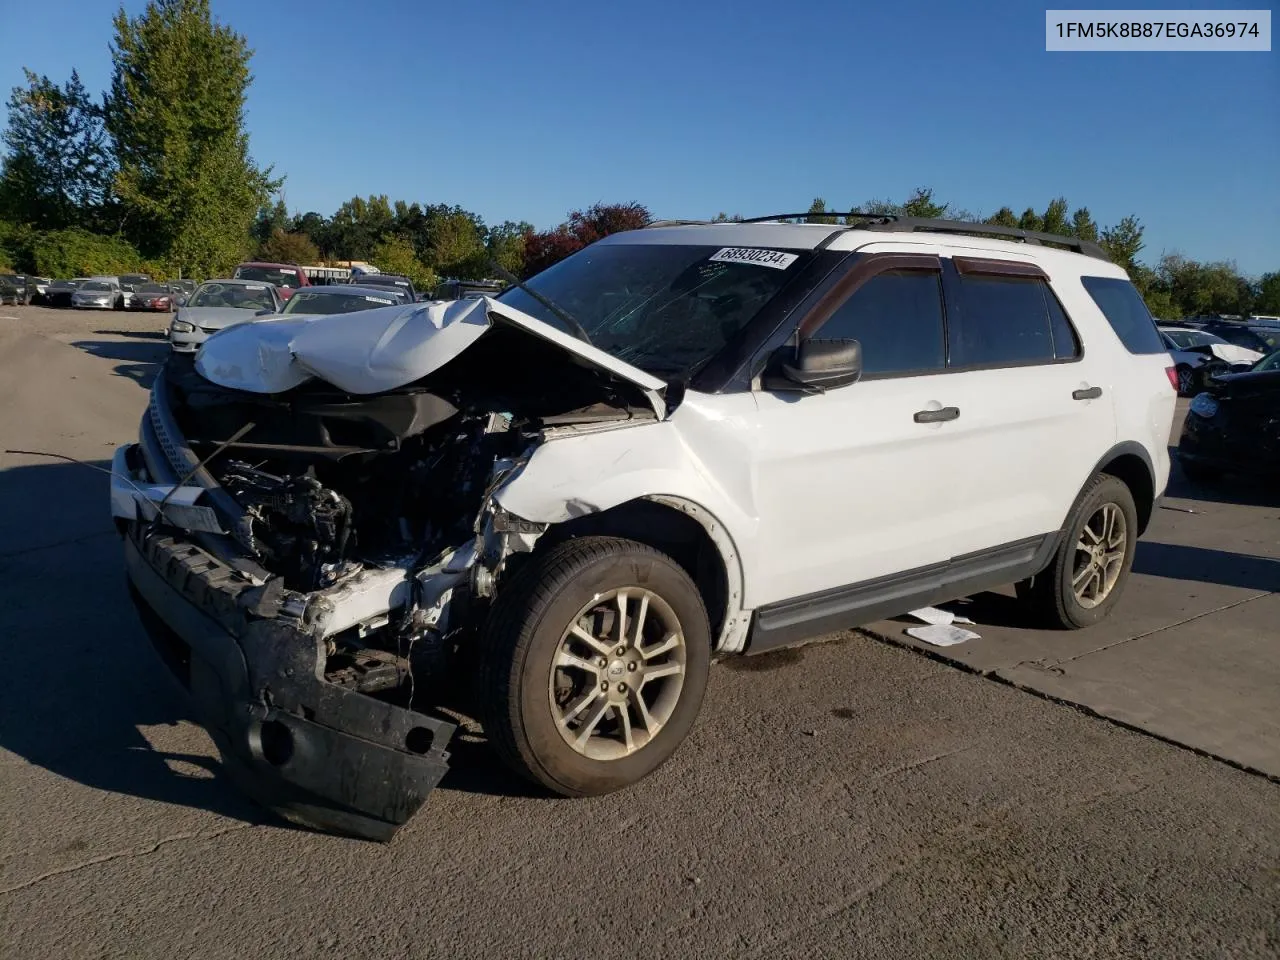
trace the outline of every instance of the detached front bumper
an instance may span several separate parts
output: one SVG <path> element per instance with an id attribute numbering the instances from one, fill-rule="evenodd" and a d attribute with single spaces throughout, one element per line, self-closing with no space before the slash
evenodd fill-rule
<path id="1" fill-rule="evenodd" d="M 448 747 L 455 725 L 325 681 L 326 644 L 301 620 L 264 601 L 264 590 L 196 544 L 194 536 L 143 520 L 145 495 L 137 492 L 139 519 L 121 521 L 130 591 L 146 630 L 163 661 L 190 695 L 198 719 L 215 740 L 230 778 L 256 801 L 292 821 L 318 829 L 386 841 L 414 814 L 447 771 Z M 128 477 L 128 448 L 121 449 L 113 463 L 112 510 L 119 520 Z"/>

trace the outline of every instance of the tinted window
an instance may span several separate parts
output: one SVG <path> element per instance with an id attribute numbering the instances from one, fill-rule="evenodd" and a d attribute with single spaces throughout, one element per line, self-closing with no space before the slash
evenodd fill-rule
<path id="1" fill-rule="evenodd" d="M 1041 288 L 1048 308 L 1055 358 L 1060 360 L 1071 359 L 1080 356 L 1080 345 L 1076 333 L 1059 301 L 1047 285 L 1042 284 Z"/>
<path id="2" fill-rule="evenodd" d="M 861 343 L 864 377 L 918 371 L 941 370 L 945 363 L 943 316 L 938 273 L 929 271 L 892 271 L 876 275 L 861 286 L 814 335 L 823 339 L 856 339 Z"/>
<path id="3" fill-rule="evenodd" d="M 1039 279 L 969 274 L 960 277 L 961 313 L 958 324 L 953 325 L 950 361 L 952 366 L 1005 365 L 1052 361 L 1055 357 L 1054 340 L 1050 322 L 1045 286 Z M 1074 356 L 1073 337 L 1066 347 L 1066 356 Z"/>
<path id="4" fill-rule="evenodd" d="M 1106 318 L 1125 348 L 1132 354 L 1153 354 L 1166 352 L 1153 320 L 1139 293 L 1130 281 L 1116 278 L 1086 277 L 1080 278 L 1084 287 Z"/>

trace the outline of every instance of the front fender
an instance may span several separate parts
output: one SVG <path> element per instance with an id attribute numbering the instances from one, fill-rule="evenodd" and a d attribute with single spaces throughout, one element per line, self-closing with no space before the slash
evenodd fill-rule
<path id="1" fill-rule="evenodd" d="M 678 428 L 668 421 L 653 424 L 555 439 L 537 447 L 523 467 L 495 493 L 494 499 L 503 510 L 535 523 L 557 524 L 642 499 L 663 503 L 690 516 L 705 529 L 721 554 L 729 581 L 729 608 L 716 648 L 725 652 L 741 649 L 750 615 L 742 606 L 746 596 L 744 563 L 738 545 L 751 542 L 758 524 L 748 505 L 741 503 L 713 480 L 715 473 L 707 469 L 689 448 Z"/>

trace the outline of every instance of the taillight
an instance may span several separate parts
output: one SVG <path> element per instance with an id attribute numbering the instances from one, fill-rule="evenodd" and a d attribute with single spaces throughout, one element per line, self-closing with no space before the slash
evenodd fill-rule
<path id="1" fill-rule="evenodd" d="M 1179 379 L 1176 367 L 1170 366 L 1165 368 L 1165 372 L 1172 387 L 1176 393 L 1179 389 Z"/>

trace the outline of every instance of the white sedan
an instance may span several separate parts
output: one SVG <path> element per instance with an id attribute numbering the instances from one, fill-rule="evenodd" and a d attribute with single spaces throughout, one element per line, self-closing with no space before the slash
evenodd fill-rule
<path id="1" fill-rule="evenodd" d="M 1160 332 L 1174 361 L 1178 377 L 1178 393 L 1184 396 L 1190 395 L 1197 386 L 1197 370 L 1210 361 L 1217 360 L 1233 365 L 1250 365 L 1258 361 L 1264 355 L 1260 352 L 1232 344 L 1220 337 L 1191 327 L 1161 326 Z"/>

